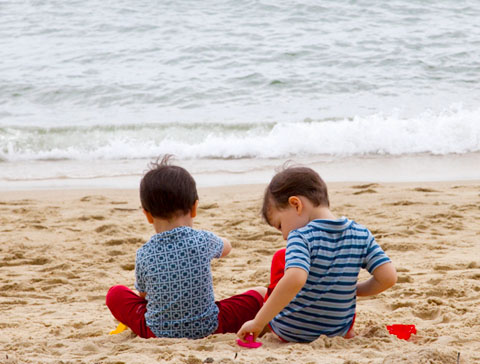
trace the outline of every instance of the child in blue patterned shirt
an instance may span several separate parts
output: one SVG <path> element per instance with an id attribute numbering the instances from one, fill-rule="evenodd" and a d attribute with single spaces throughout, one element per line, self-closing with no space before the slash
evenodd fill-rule
<path id="1" fill-rule="evenodd" d="M 265 191 L 262 215 L 268 223 L 280 231 L 287 242 L 287 247 L 277 252 L 272 260 L 271 280 L 266 301 L 254 319 L 245 323 L 236 335 L 243 339 L 251 333 L 254 340 L 267 325 L 282 341 L 303 342 L 311 342 L 321 335 L 350 337 L 354 336 L 353 327 L 355 316 L 356 296 L 368 296 L 377 294 L 394 285 L 397 278 L 395 268 L 367 228 L 345 217 L 337 218 L 330 212 L 327 187 L 318 174 L 310 168 L 302 167 L 289 167 L 276 174 Z M 357 283 L 358 274 L 361 268 L 367 269 L 372 275 L 370 279 Z"/>
<path id="2" fill-rule="evenodd" d="M 143 210 L 148 222 L 152 224 L 156 232 L 148 242 L 138 249 L 136 256 L 135 273 L 136 278 L 135 287 L 139 292 L 139 296 L 126 286 L 113 286 L 107 294 L 106 303 L 115 318 L 127 326 L 140 337 L 198 338 L 204 337 L 214 333 L 236 333 L 244 322 L 253 319 L 262 306 L 266 291 L 266 287 L 256 287 L 244 293 L 219 301 L 215 301 L 210 263 L 212 259 L 226 256 L 231 251 L 231 245 L 227 239 L 223 239 L 210 232 L 192 229 L 193 220 L 196 216 L 199 200 L 194 179 L 185 169 L 170 164 L 168 154 L 143 177 L 140 187 L 140 196 Z"/>

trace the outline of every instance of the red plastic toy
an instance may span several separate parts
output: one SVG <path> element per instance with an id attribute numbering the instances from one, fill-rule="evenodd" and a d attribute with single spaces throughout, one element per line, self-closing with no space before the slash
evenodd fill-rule
<path id="1" fill-rule="evenodd" d="M 245 341 L 241 340 L 242 339 L 237 339 L 237 344 L 240 346 L 250 348 L 257 348 L 261 346 L 262 344 L 262 343 L 257 341 L 253 341 L 253 335 L 251 334 L 249 334 L 245 336 Z"/>
<path id="2" fill-rule="evenodd" d="M 390 334 L 395 335 L 400 339 L 408 340 L 411 336 L 412 334 L 416 334 L 417 333 L 415 325 L 409 325 L 393 324 L 395 325 L 386 326 L 386 327 Z"/>

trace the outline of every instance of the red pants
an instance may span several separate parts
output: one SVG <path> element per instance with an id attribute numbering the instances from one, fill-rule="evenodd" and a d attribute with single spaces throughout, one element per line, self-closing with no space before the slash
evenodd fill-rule
<path id="1" fill-rule="evenodd" d="M 285 260 L 286 248 L 282 248 L 275 253 L 272 259 L 270 278 L 270 283 L 268 287 L 267 292 L 265 296 L 265 302 L 271 294 L 273 290 L 283 276 L 285 269 Z M 348 331 L 345 335 L 347 338 L 352 331 L 354 326 L 356 315 L 355 314 L 351 325 Z M 283 341 L 285 340 L 279 338 Z"/>
<path id="2" fill-rule="evenodd" d="M 286 248 L 282 248 L 275 253 L 272 259 L 271 269 L 270 276 L 270 283 L 267 289 L 267 292 L 265 296 L 265 301 L 266 301 L 281 278 L 283 277 L 285 268 L 285 258 Z"/>
<path id="3" fill-rule="evenodd" d="M 147 310 L 147 300 L 141 297 L 125 286 L 118 285 L 110 288 L 106 297 L 106 304 L 115 318 L 127 326 L 137 335 L 143 338 L 149 338 L 156 337 L 147 325 L 145 318 L 145 314 Z M 215 303 L 219 309 L 218 320 L 218 327 L 215 333 L 236 333 L 245 322 L 254 318 L 263 304 L 263 298 L 256 290 L 250 290 L 245 293 L 233 296 Z"/>
<path id="4" fill-rule="evenodd" d="M 115 318 L 119 321 L 127 326 L 137 335 L 143 338 L 151 338 L 156 336 L 151 331 L 146 324 L 145 316 L 147 301 L 139 296 L 127 287 L 125 286 L 118 285 L 110 288 L 106 297 L 106 304 Z"/>

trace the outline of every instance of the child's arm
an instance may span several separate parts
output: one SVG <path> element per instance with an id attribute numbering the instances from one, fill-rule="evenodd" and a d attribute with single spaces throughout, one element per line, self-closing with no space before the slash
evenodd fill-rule
<path id="1" fill-rule="evenodd" d="M 228 239 L 224 238 L 220 238 L 223 240 L 223 248 L 222 253 L 220 257 L 220 258 L 224 257 L 229 254 L 232 248 L 231 244 Z"/>
<path id="2" fill-rule="evenodd" d="M 365 281 L 361 282 L 357 284 L 357 296 L 368 296 L 375 295 L 382 292 L 391 287 L 396 283 L 397 279 L 397 273 L 395 268 L 393 264 L 390 262 L 382 265 L 377 268 L 373 271 L 373 276 L 369 279 Z"/>
<path id="3" fill-rule="evenodd" d="M 295 297 L 304 285 L 308 278 L 308 274 L 304 269 L 293 267 L 287 269 L 283 277 L 281 278 L 267 301 L 259 311 L 254 319 L 246 322 L 244 324 L 237 333 L 237 336 L 242 339 L 248 334 L 252 332 L 254 341 L 266 325 Z"/>

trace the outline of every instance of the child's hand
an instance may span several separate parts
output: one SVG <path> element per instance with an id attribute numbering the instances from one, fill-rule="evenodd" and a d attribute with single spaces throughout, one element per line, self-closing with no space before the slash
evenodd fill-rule
<path id="1" fill-rule="evenodd" d="M 253 335 L 253 341 L 255 341 L 260 333 L 261 333 L 264 327 L 264 326 L 258 324 L 255 319 L 254 319 L 244 323 L 243 325 L 237 333 L 237 335 L 240 339 L 245 341 L 245 339 L 246 335 L 251 334 Z"/>
<path id="2" fill-rule="evenodd" d="M 246 335 L 250 333 L 253 335 L 253 340 L 255 341 L 264 328 L 298 293 L 304 285 L 308 277 L 308 273 L 302 268 L 293 267 L 287 269 L 270 296 L 253 320 L 245 322 L 237 333 L 237 336 L 244 341 Z"/>
<path id="3" fill-rule="evenodd" d="M 220 258 L 224 257 L 229 254 L 232 248 L 231 244 L 229 240 L 224 238 L 221 238 L 223 241 L 224 246 L 223 247 L 222 253 L 220 257 Z"/>
<path id="4" fill-rule="evenodd" d="M 382 292 L 391 287 L 397 282 L 397 273 L 394 265 L 390 262 L 382 265 L 375 269 L 371 278 L 363 282 L 357 283 L 357 296 L 368 296 L 375 295 Z"/>

